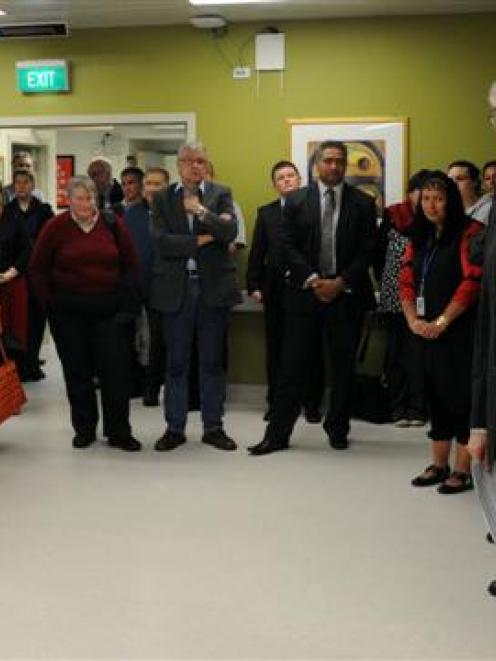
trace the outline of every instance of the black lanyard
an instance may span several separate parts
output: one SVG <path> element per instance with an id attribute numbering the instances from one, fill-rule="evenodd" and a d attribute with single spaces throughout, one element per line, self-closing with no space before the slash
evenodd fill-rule
<path id="1" fill-rule="evenodd" d="M 419 296 L 422 297 L 424 293 L 425 281 L 433 260 L 438 250 L 437 246 L 434 246 L 432 250 L 424 255 L 423 263 L 422 268 L 420 285 L 419 290 Z"/>

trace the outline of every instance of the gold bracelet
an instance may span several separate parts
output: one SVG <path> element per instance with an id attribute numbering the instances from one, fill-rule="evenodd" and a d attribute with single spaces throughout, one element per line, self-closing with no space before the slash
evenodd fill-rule
<path id="1" fill-rule="evenodd" d="M 448 325 L 448 321 L 447 317 L 443 314 L 442 314 L 436 319 L 435 324 L 435 326 L 443 328 L 446 328 Z"/>

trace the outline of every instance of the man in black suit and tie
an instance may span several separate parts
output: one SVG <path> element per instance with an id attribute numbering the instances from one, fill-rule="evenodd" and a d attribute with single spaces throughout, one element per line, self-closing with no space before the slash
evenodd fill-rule
<path id="1" fill-rule="evenodd" d="M 201 411 L 204 430 L 202 441 L 222 450 L 236 450 L 236 443 L 224 433 L 223 421 L 226 380 L 223 366 L 224 346 L 230 308 L 241 301 L 235 265 L 228 247 L 236 236 L 237 226 L 230 189 L 222 185 L 204 180 L 205 165 L 208 160 L 206 150 L 200 142 L 183 145 L 178 154 L 178 168 L 181 180 L 155 196 L 152 213 L 155 255 L 151 294 L 151 306 L 163 312 L 165 337 L 167 349 L 166 384 L 164 404 L 167 429 L 155 446 L 156 451 L 172 450 L 186 441 L 185 431 L 188 409 L 188 373 L 193 339 L 196 335 L 198 344 Z"/>
<path id="2" fill-rule="evenodd" d="M 292 162 L 283 160 L 276 163 L 271 169 L 271 179 L 279 198 L 270 203 L 259 208 L 253 234 L 246 277 L 248 292 L 253 299 L 263 304 L 264 314 L 268 410 L 263 419 L 268 420 L 271 416 L 281 359 L 285 325 L 286 305 L 286 287 L 285 276 L 287 268 L 284 257 L 281 239 L 281 228 L 283 209 L 287 196 L 300 188 L 301 178 L 297 168 Z M 323 364 L 321 351 L 316 351 L 313 372 L 304 400 L 305 415 L 308 422 L 317 423 L 321 420 L 321 405 L 323 393 Z"/>
<path id="3" fill-rule="evenodd" d="M 305 384 L 308 377 L 309 355 L 312 347 L 324 341 L 328 353 L 330 396 L 324 427 L 332 448 L 339 450 L 348 448 L 349 409 L 356 353 L 366 310 L 374 308 L 375 300 L 368 270 L 374 255 L 376 240 L 376 216 L 374 200 L 361 191 L 343 182 L 347 161 L 347 148 L 342 142 L 326 141 L 318 148 L 316 155 L 317 181 L 288 196 L 284 208 L 284 219 L 281 235 L 290 272 L 287 327 L 281 369 L 271 418 L 261 443 L 250 448 L 252 455 L 261 455 L 288 448 L 291 434 L 300 409 Z"/>

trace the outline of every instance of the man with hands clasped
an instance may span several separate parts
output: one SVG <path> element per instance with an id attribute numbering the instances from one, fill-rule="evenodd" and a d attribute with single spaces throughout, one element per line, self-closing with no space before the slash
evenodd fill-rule
<path id="1" fill-rule="evenodd" d="M 328 356 L 330 395 L 324 426 L 332 449 L 343 450 L 348 447 L 351 391 L 356 353 L 366 310 L 374 307 L 375 301 L 368 270 L 373 258 L 376 245 L 376 216 L 374 199 L 344 182 L 347 160 L 347 149 L 345 143 L 327 140 L 318 147 L 315 157 L 317 177 L 313 183 L 287 196 L 284 207 L 281 237 L 289 270 L 287 321 L 282 360 L 271 418 L 262 441 L 249 449 L 253 455 L 263 455 L 289 447 L 289 439 L 300 410 L 311 363 L 309 359 L 314 347 L 324 342 Z"/>

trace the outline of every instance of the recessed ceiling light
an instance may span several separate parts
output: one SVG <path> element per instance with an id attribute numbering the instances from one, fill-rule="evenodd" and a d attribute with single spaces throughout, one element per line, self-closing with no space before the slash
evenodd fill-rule
<path id="1" fill-rule="evenodd" d="M 254 4 L 271 3 L 275 4 L 280 2 L 280 0 L 189 0 L 190 4 L 194 6 L 231 5 L 238 5 L 242 4 L 247 5 Z"/>

